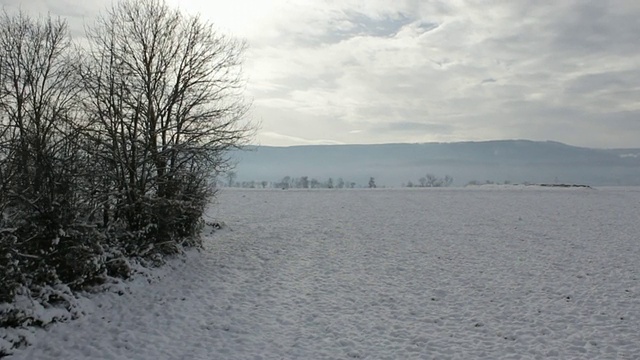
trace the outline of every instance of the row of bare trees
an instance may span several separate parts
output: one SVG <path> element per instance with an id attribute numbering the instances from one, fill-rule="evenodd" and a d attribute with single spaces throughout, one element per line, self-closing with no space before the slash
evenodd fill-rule
<path id="1" fill-rule="evenodd" d="M 407 182 L 404 186 L 409 187 L 450 187 L 453 183 L 453 177 L 447 175 L 443 178 L 440 178 L 432 174 L 427 174 L 426 176 L 419 178 L 417 183 L 413 183 L 412 181 Z"/>
<path id="2" fill-rule="evenodd" d="M 88 45 L 78 46 L 71 43 L 65 20 L 4 13 L 0 21 L 0 214 L 0 301 L 10 301 L 17 289 L 62 283 L 75 287 L 102 280 L 107 274 L 126 276 L 126 269 L 113 267 L 131 256 L 147 256 L 177 252 L 182 245 L 196 245 L 205 206 L 213 194 L 212 179 L 217 173 L 228 170 L 227 150 L 241 146 L 251 134 L 251 125 L 244 120 L 248 107 L 244 100 L 241 68 L 244 43 L 216 31 L 211 24 L 173 9 L 160 0 L 124 0 L 108 9 L 87 31 Z"/>
<path id="3" fill-rule="evenodd" d="M 340 189 L 345 188 L 354 188 L 357 183 L 345 181 L 343 178 L 337 178 L 336 182 L 331 177 L 324 181 L 320 181 L 315 178 L 310 178 L 307 176 L 302 176 L 298 178 L 286 176 L 280 181 L 272 184 L 274 188 L 288 189 L 290 188 L 307 189 L 325 188 L 330 189 L 336 188 Z"/>

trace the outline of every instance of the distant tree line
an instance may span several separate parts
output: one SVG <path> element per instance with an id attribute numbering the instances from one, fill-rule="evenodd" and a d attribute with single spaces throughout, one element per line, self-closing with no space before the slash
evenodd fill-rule
<path id="1" fill-rule="evenodd" d="M 417 182 L 408 181 L 404 186 L 409 187 L 448 187 L 452 185 L 453 181 L 453 177 L 447 175 L 443 178 L 440 178 L 432 174 L 427 174 L 423 177 L 419 178 Z"/>
<path id="2" fill-rule="evenodd" d="M 234 171 L 228 171 L 222 178 L 218 180 L 217 185 L 221 187 L 252 188 L 269 188 L 292 189 L 342 189 L 365 188 L 377 188 L 378 186 L 374 177 L 370 177 L 366 185 L 358 184 L 356 182 L 346 181 L 342 178 L 337 178 L 335 181 L 331 176 L 326 180 L 321 181 L 307 176 L 296 177 L 286 176 L 278 181 L 268 181 L 264 180 L 258 181 L 254 180 L 246 181 L 237 181 L 237 173 Z M 401 187 L 448 187 L 452 185 L 454 178 L 448 175 L 442 178 L 436 176 L 431 174 L 427 174 L 419 179 L 415 182 L 409 181 Z"/>
<path id="3" fill-rule="evenodd" d="M 510 185 L 513 183 L 510 181 L 506 180 L 503 182 L 497 182 L 489 180 L 482 181 L 476 180 L 472 180 L 468 182 L 467 182 L 466 186 L 490 185 Z M 531 184 L 528 182 L 524 182 L 524 184 Z"/>
<path id="4" fill-rule="evenodd" d="M 203 212 L 215 189 L 211 180 L 216 174 L 228 170 L 227 150 L 241 146 L 252 130 L 243 121 L 247 108 L 242 95 L 241 67 L 244 44 L 218 32 L 208 23 L 170 8 L 161 0 L 124 0 L 111 7 L 87 32 L 88 46 L 79 47 L 70 42 L 66 21 L 49 17 L 34 19 L 22 13 L 1 15 L 0 32 L 0 302 L 9 302 L 19 290 L 36 297 L 45 286 L 62 285 L 75 289 L 105 281 L 108 276 L 129 277 L 128 261 L 131 257 L 161 261 L 162 255 L 179 252 L 183 246 L 198 246 Z M 0 312 L 0 327 L 11 316 Z"/>
<path id="5" fill-rule="evenodd" d="M 333 179 L 331 176 L 326 180 L 320 180 L 306 176 L 296 177 L 286 176 L 278 181 L 255 180 L 245 181 L 237 181 L 237 175 L 233 170 L 225 174 L 224 180 L 218 180 L 218 187 L 255 188 L 269 188 L 292 189 L 340 189 L 360 187 L 356 182 L 346 181 L 342 178 Z"/>

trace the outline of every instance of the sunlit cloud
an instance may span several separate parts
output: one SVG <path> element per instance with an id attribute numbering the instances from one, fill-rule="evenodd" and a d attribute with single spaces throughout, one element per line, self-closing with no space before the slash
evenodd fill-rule
<path id="1" fill-rule="evenodd" d="M 249 45 L 246 57 L 247 94 L 254 102 L 252 114 L 264 125 L 255 142 L 266 145 L 305 143 L 316 141 L 345 143 L 421 142 L 518 138 L 559 141 L 582 146 L 605 147 L 640 147 L 637 120 L 640 116 L 640 21 L 640 4 L 634 1 L 588 2 L 580 1 L 540 2 L 406 1 L 262 1 L 206 2 L 195 0 L 169 0 L 170 4 L 215 23 L 223 31 L 245 39 Z M 112 0 L 101 0 L 72 7 L 67 0 L 0 0 L 8 9 L 20 6 L 31 12 L 49 12 L 67 17 L 75 35 L 80 34 L 85 23 L 110 4 Z M 289 134 L 286 141 L 272 134 Z"/>
<path id="2" fill-rule="evenodd" d="M 263 132 L 259 134 L 263 138 L 269 139 L 272 141 L 277 143 L 276 145 L 282 146 L 299 145 L 338 145 L 343 143 L 336 141 L 332 140 L 314 139 L 306 139 L 298 137 L 281 134 L 273 132 Z"/>

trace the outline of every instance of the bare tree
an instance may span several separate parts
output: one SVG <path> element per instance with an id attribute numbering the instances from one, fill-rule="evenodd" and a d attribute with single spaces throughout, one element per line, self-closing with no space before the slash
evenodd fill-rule
<path id="1" fill-rule="evenodd" d="M 432 174 L 427 174 L 425 178 L 426 178 L 426 181 L 424 186 L 429 187 L 440 187 L 441 185 L 441 180 L 434 175 Z"/>
<path id="2" fill-rule="evenodd" d="M 302 176 L 299 180 L 297 185 L 296 183 L 296 187 L 301 188 L 309 188 L 310 184 L 310 179 L 309 181 L 308 176 Z"/>
<path id="3" fill-rule="evenodd" d="M 292 180 L 290 176 L 285 176 L 276 186 L 283 189 L 283 190 L 286 189 L 290 188 L 292 185 Z"/>
<path id="4" fill-rule="evenodd" d="M 153 220 L 143 214 L 154 210 L 144 209 L 150 198 L 165 210 L 188 204 L 192 225 L 198 220 L 212 190 L 208 183 L 211 176 L 229 169 L 228 150 L 241 146 L 251 134 L 251 127 L 244 120 L 248 107 L 242 95 L 243 87 L 241 68 L 244 43 L 217 32 L 211 24 L 171 9 L 161 0 L 124 0 L 113 6 L 87 33 L 91 44 L 81 71 L 88 100 L 86 106 L 90 123 L 91 153 L 104 165 L 105 177 L 103 193 L 108 195 L 102 200 L 109 218 L 124 218 L 134 230 L 143 230 Z"/>
<path id="5" fill-rule="evenodd" d="M 450 186 L 453 182 L 453 178 L 447 174 L 444 178 L 439 178 L 432 174 L 427 174 L 426 176 L 418 179 L 419 187 L 446 187 Z M 410 182 L 406 185 L 409 187 L 414 187 L 413 183 Z"/>
<path id="6" fill-rule="evenodd" d="M 235 182 L 235 180 L 237 177 L 237 173 L 234 171 L 228 171 L 226 174 L 227 182 L 227 186 L 229 187 L 233 187 Z"/>
<path id="7" fill-rule="evenodd" d="M 3 169 L 3 182 L 5 186 L 16 177 L 22 190 L 48 196 L 49 202 L 54 192 L 52 187 L 57 179 L 53 177 L 53 161 L 62 161 L 65 155 L 73 155 L 67 152 L 69 121 L 74 115 L 74 106 L 77 92 L 76 81 L 67 52 L 70 45 L 67 35 L 67 29 L 65 21 L 48 18 L 35 21 L 22 13 L 12 16 L 5 12 L 2 16 L 0 28 L 0 133 Z"/>
<path id="8" fill-rule="evenodd" d="M 92 236 L 85 236 L 79 225 L 82 212 L 82 183 L 80 173 L 83 155 L 77 145 L 76 123 L 78 115 L 79 84 L 73 65 L 66 23 L 59 19 L 45 18 L 33 19 L 22 13 L 12 15 L 4 11 L 0 18 L 0 210 L 3 215 L 0 219 L 0 227 L 12 230 L 0 233 L 0 257 L 14 265 L 13 273 L 29 274 L 24 278 L 37 283 L 51 283 L 59 279 L 73 285 L 84 275 L 82 266 L 94 266 L 82 261 L 83 254 L 91 253 Z M 12 272 L 3 268 L 2 273 Z"/>

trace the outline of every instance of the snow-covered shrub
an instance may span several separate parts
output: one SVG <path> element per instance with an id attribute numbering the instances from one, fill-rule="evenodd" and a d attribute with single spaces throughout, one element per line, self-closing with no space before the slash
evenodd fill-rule
<path id="1" fill-rule="evenodd" d="M 70 288 L 61 284 L 53 286 L 37 286 L 32 289 L 22 286 L 18 288 L 13 297 L 11 302 L 0 302 L 0 357 L 11 354 L 13 349 L 27 346 L 31 343 L 28 327 L 32 326 L 45 327 L 52 324 L 78 318 L 82 313 L 80 305 L 73 294 Z"/>
<path id="2" fill-rule="evenodd" d="M 101 283 L 105 280 L 106 270 L 105 257 L 103 247 L 105 236 L 101 233 L 95 227 L 82 224 L 76 224 L 64 230 L 60 229 L 57 240 L 56 253 L 51 256 L 51 261 L 61 282 L 69 285 L 72 289 L 76 289 Z"/>
<path id="3" fill-rule="evenodd" d="M 0 244 L 0 251 L 6 252 L 3 257 L 8 265 L 12 266 L 13 271 L 24 274 L 23 279 L 19 281 L 25 285 L 52 285 L 62 282 L 74 288 L 79 288 L 87 284 L 96 282 L 105 270 L 101 244 L 104 237 L 95 228 L 79 224 L 65 224 L 62 220 L 63 211 L 44 211 L 35 213 L 21 212 L 20 219 L 15 219 L 11 223 L 11 231 L 5 231 L 0 237 L 5 250 Z"/>
<path id="4" fill-rule="evenodd" d="M 120 256 L 107 260 L 105 264 L 108 276 L 119 278 L 126 279 L 130 278 L 133 272 L 131 267 L 127 258 L 123 256 Z"/>
<path id="5" fill-rule="evenodd" d="M 17 238 L 13 233 L 13 229 L 5 228 L 0 224 L 0 303 L 7 302 L 12 300 L 16 290 L 24 280 L 19 268 L 17 256 L 14 249 L 16 248 Z"/>
<path id="6" fill-rule="evenodd" d="M 182 246 L 200 246 L 199 232 L 203 227 L 202 215 L 204 210 L 204 203 L 208 198 L 196 202 L 190 201 L 154 197 L 145 199 L 144 204 L 137 215 L 139 219 L 145 226 L 138 229 L 133 229 L 126 235 L 125 248 L 129 254 L 145 257 L 158 253 L 165 255 L 179 253 Z"/>

